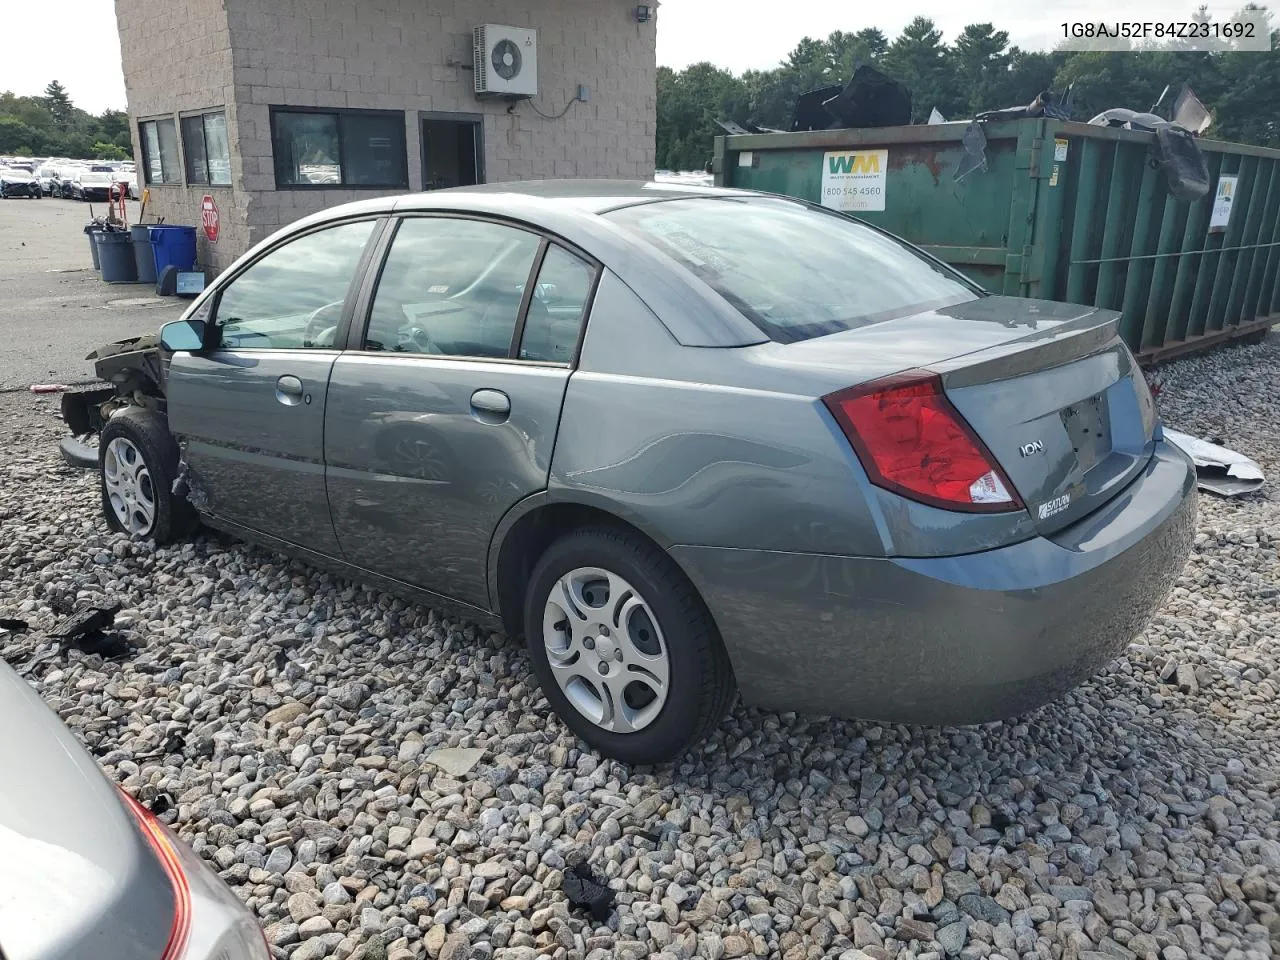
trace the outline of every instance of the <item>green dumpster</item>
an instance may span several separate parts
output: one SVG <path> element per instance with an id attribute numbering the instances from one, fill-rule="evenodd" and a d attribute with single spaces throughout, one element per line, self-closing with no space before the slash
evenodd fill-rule
<path id="1" fill-rule="evenodd" d="M 717 184 L 789 195 L 841 209 L 903 237 L 968 274 L 994 293 L 1078 302 L 1121 310 L 1123 335 L 1142 360 L 1157 361 L 1230 339 L 1261 337 L 1275 321 L 1280 288 L 1280 150 L 1201 139 L 1210 175 L 1209 195 L 1190 203 L 1170 197 L 1161 172 L 1149 161 L 1154 134 L 1044 119 L 984 123 L 985 164 L 957 181 L 954 175 L 963 154 L 966 123 L 717 137 L 714 167 Z"/>

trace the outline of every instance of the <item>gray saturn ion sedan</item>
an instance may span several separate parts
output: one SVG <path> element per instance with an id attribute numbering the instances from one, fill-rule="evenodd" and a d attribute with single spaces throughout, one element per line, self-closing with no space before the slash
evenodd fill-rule
<path id="1" fill-rule="evenodd" d="M 268 948 L 253 916 L 211 870 L 148 811 L 109 782 L 86 751 L 22 679 L 0 661 L 0 903 L 0 958 L 7 960 L 271 960 Z"/>
<path id="2" fill-rule="evenodd" d="M 94 395 L 105 517 L 114 528 L 163 541 L 189 532 L 196 520 L 498 626 L 524 639 L 547 699 L 566 724 L 601 753 L 635 763 L 671 759 L 714 728 L 737 690 L 752 705 L 891 721 L 960 724 L 1016 715 L 1071 689 L 1123 650 L 1180 573 L 1194 533 L 1195 482 L 1189 459 L 1165 441 L 1145 381 L 1108 310 L 992 295 L 911 245 L 853 219 L 795 200 L 744 192 L 640 183 L 579 181 L 487 186 L 357 202 L 298 221 L 250 250 L 156 338 L 114 345 L 93 355 L 114 391 Z"/>

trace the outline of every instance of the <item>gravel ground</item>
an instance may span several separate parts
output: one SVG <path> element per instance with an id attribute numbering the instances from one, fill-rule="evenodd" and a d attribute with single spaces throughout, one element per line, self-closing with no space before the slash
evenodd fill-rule
<path id="1" fill-rule="evenodd" d="M 74 651 L 33 669 L 31 681 L 125 788 L 146 800 L 166 792 L 175 802 L 165 816 L 260 916 L 276 957 L 512 958 L 872 957 L 1263 958 L 1280 948 L 1280 785 L 1279 496 L 1273 491 L 1235 502 L 1204 497 L 1195 552 L 1171 599 L 1123 659 L 1069 697 L 1017 721 L 963 729 L 916 729 L 736 710 L 704 751 L 675 767 L 633 771 L 589 754 L 551 717 L 521 653 L 500 637 L 259 551 L 212 538 L 162 551 L 103 532 L 93 477 L 56 467 L 54 402 L 1 396 L 0 612 L 31 619 L 32 633 L 0 638 L 0 654 L 16 665 L 49 648 L 39 634 L 76 603 L 112 596 L 124 602 L 123 637 L 140 648 L 118 661 Z M 1261 346 L 1230 349 L 1165 368 L 1161 406 L 1168 421 L 1190 432 L 1226 438 L 1280 477 L 1280 337 Z M 605 924 L 569 908 L 563 887 L 568 866 L 581 856 L 610 880 L 619 908 Z M 474 769 L 449 773 L 444 747 L 482 751 Z"/>

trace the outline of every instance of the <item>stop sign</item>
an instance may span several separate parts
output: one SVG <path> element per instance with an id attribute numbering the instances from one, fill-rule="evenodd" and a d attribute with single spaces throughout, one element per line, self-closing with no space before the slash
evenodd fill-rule
<path id="1" fill-rule="evenodd" d="M 219 230 L 219 213 L 215 201 L 211 195 L 205 195 L 201 202 L 201 221 L 206 238 L 211 243 L 217 243 Z"/>

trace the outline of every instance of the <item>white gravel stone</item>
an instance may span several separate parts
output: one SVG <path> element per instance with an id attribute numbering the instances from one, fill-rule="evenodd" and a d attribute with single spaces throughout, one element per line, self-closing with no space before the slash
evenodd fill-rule
<path id="1" fill-rule="evenodd" d="M 1221 351 L 1163 367 L 1159 407 L 1170 426 L 1236 447 L 1262 464 L 1274 485 L 1245 500 L 1203 498 L 1194 553 L 1171 595 L 1120 659 L 1069 696 L 1026 717 L 976 728 L 919 729 L 736 709 L 707 745 L 665 770 L 633 770 L 590 754 L 550 714 L 519 647 L 494 634 L 269 553 L 209 536 L 166 549 L 108 534 L 101 524 L 95 477 L 59 465 L 54 403 L 0 395 L 0 614 L 29 620 L 27 633 L 0 633 L 0 657 L 17 666 L 51 649 L 44 632 L 77 604 L 117 598 L 132 655 L 113 661 L 72 649 L 33 669 L 28 679 L 130 794 L 175 798 L 164 819 L 227 880 L 260 919 L 278 958 L 462 956 L 518 960 L 575 956 L 885 960 L 894 957 L 1264 960 L 1280 947 L 1280 487 L 1280 341 Z M 563 880 L 574 855 L 584 855 L 616 893 L 618 913 L 605 925 L 568 906 Z M 177 753 L 160 749 L 178 734 Z"/>

